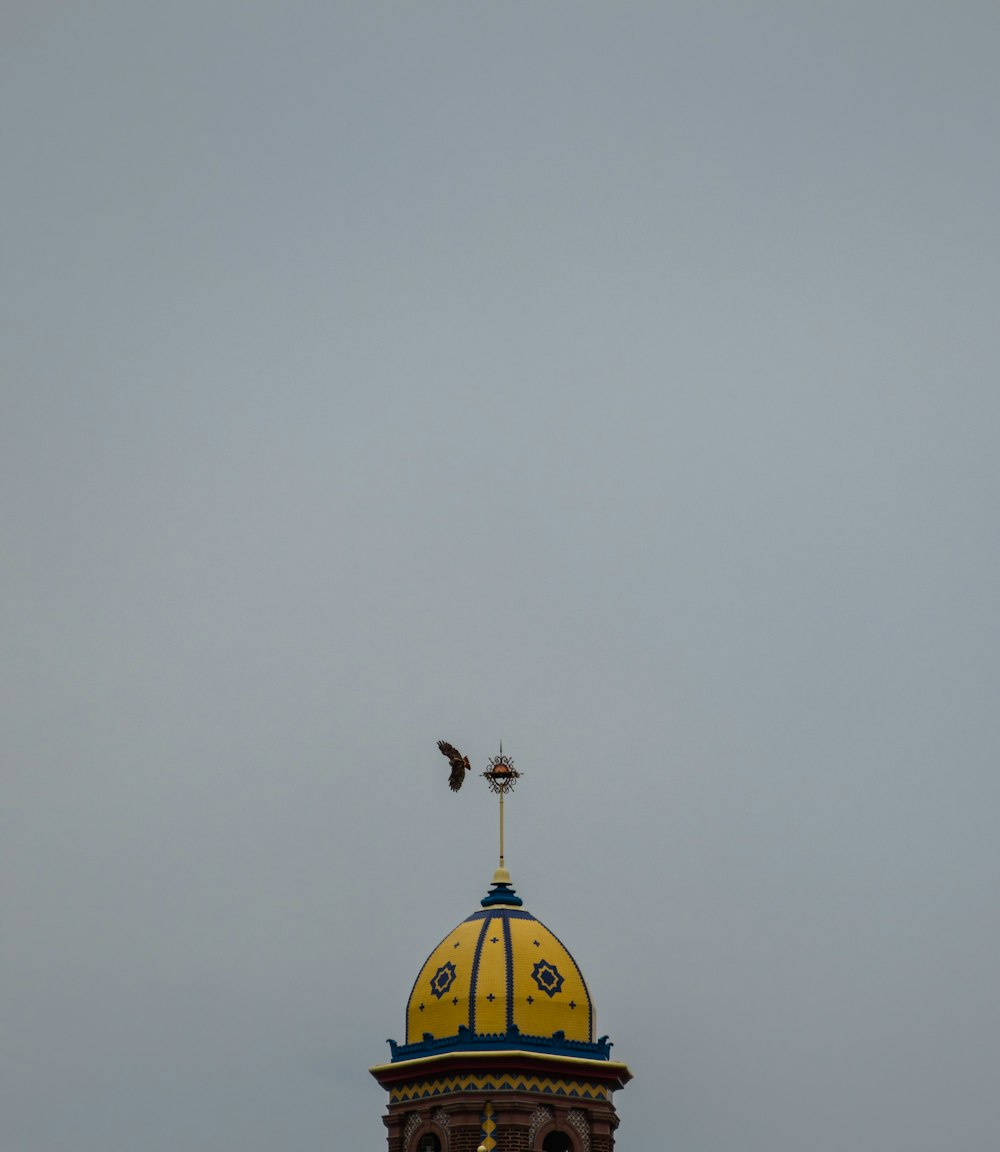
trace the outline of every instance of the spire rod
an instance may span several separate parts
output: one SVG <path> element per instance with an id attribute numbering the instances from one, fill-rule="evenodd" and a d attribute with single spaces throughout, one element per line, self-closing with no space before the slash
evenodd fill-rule
<path id="1" fill-rule="evenodd" d="M 499 795 L 499 869 L 505 870 L 504 853 L 504 793 L 502 790 Z"/>
<path id="2" fill-rule="evenodd" d="M 490 759 L 488 769 L 482 774 L 491 790 L 499 796 L 499 866 L 494 873 L 490 891 L 481 903 L 485 908 L 495 905 L 522 906 L 522 901 L 511 886 L 510 875 L 505 865 L 504 842 L 504 809 L 505 795 L 511 790 L 521 774 L 514 768 L 512 759 L 502 753 L 502 742 L 499 756 Z"/>
<path id="3" fill-rule="evenodd" d="M 504 839 L 504 802 L 506 793 L 510 791 L 521 774 L 515 769 L 511 758 L 503 754 L 501 741 L 499 755 L 489 761 L 489 767 L 483 774 L 492 791 L 498 794 L 499 800 L 499 866 L 494 875 L 493 884 L 510 884 L 510 877 L 505 864 Z"/>

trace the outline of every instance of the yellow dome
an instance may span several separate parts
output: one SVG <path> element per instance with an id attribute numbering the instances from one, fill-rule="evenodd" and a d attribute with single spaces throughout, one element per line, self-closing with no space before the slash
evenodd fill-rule
<path id="1" fill-rule="evenodd" d="M 494 884 L 494 891 L 481 903 L 485 906 L 468 917 L 441 941 L 421 968 L 408 999 L 406 1014 L 406 1045 L 454 1037 L 510 1039 L 514 1037 L 550 1038 L 558 1045 L 591 1045 L 594 1040 L 594 1013 L 591 998 L 581 972 L 569 951 L 547 927 L 525 910 L 508 884 Z"/>

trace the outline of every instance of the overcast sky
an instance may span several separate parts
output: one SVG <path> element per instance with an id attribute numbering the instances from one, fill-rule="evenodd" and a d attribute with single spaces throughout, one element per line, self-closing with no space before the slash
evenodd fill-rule
<path id="1" fill-rule="evenodd" d="M 455 742 L 481 771 L 501 740 L 524 776 L 508 807 L 508 865 L 528 907 L 562 937 L 589 979 L 598 1020 L 636 1076 L 619 1098 L 621 1152 L 979 1152 L 1000 1146 L 1000 775 L 997 768 L 1000 553 L 1000 6 L 984 3 L 257 3 L 5 1 L 0 9 L 0 547 L 2 551 L 0 1146 L 4 1152 L 345 1152 L 384 1149 L 384 1095 L 366 1072 L 404 1032 L 404 1001 L 436 941 L 478 906 L 496 862 L 496 805 L 479 778 L 452 796 L 436 739 Z"/>

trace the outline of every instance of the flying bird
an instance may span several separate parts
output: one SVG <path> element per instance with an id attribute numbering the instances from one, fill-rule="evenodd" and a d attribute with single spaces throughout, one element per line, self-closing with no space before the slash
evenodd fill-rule
<path id="1" fill-rule="evenodd" d="M 451 790 L 458 791 L 462 785 L 466 772 L 470 770 L 470 763 L 468 757 L 464 756 L 452 745 L 444 741 L 438 741 L 438 749 L 448 758 L 451 769 L 449 784 Z"/>

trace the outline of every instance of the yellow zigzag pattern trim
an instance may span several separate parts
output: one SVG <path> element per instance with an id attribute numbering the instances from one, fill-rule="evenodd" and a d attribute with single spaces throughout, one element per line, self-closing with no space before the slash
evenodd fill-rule
<path id="1" fill-rule="evenodd" d="M 526 1091 L 594 1100 L 608 1100 L 608 1089 L 602 1085 L 583 1081 L 521 1076 L 513 1074 L 494 1075 L 470 1075 L 426 1080 L 417 1084 L 390 1089 L 390 1103 L 404 1103 L 460 1091 Z"/>

